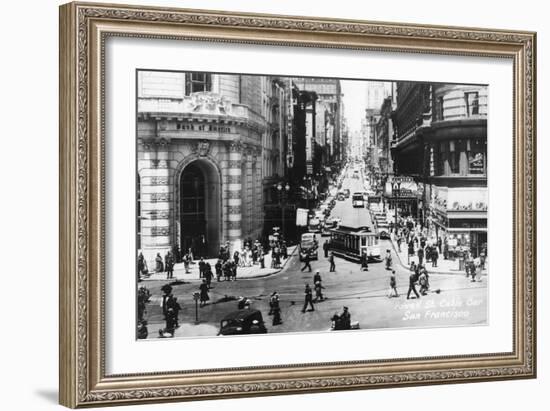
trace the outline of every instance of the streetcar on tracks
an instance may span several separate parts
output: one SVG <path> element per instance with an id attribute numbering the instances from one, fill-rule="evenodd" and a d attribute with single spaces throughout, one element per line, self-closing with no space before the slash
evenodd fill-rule
<path id="1" fill-rule="evenodd" d="M 365 206 L 365 201 L 363 193 L 359 192 L 357 192 L 353 194 L 352 199 L 352 207 L 355 208 L 364 208 Z"/>
<path id="2" fill-rule="evenodd" d="M 357 227 L 341 226 L 331 230 L 331 236 L 329 244 L 329 249 L 336 255 L 354 261 L 360 262 L 363 255 L 367 256 L 369 260 L 380 260 L 381 256 L 378 231 L 375 225 L 371 223 L 370 225 Z"/>

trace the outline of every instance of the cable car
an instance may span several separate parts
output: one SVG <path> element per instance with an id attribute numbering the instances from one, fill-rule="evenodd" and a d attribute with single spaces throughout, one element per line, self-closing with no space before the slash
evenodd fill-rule
<path id="1" fill-rule="evenodd" d="M 380 260 L 380 255 L 379 236 L 375 225 L 371 224 L 372 225 L 356 227 L 342 226 L 331 230 L 331 237 L 329 245 L 329 249 L 336 255 L 359 262 L 360 262 L 363 255 L 367 255 L 369 260 Z"/>

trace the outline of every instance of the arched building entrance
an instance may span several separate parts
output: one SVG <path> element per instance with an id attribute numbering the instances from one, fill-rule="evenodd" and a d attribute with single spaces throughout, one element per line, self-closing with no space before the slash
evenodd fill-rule
<path id="1" fill-rule="evenodd" d="M 195 258 L 216 256 L 219 250 L 222 226 L 221 221 L 221 183 L 218 170 L 210 161 L 203 159 L 197 159 L 186 165 L 179 176 L 179 208 L 179 241 L 182 252 L 192 248 Z"/>

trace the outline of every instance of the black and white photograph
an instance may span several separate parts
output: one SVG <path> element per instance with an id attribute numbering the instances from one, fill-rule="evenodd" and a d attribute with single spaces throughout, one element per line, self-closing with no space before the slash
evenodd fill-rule
<path id="1" fill-rule="evenodd" d="M 136 301 L 137 339 L 206 337 L 281 333 L 358 332 L 362 330 L 487 325 L 489 256 L 487 252 L 487 139 L 488 85 L 311 77 L 140 69 L 136 71 Z"/>

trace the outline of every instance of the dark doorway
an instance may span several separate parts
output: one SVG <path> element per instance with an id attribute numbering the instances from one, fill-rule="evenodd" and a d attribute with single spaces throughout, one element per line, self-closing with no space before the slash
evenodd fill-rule
<path id="1" fill-rule="evenodd" d="M 205 255 L 206 249 L 206 226 L 205 203 L 205 177 L 201 169 L 196 164 L 191 164 L 182 172 L 180 183 L 180 200 L 181 242 L 183 251 L 191 248 L 196 257 Z"/>
<path id="2" fill-rule="evenodd" d="M 191 248 L 195 258 L 216 256 L 219 246 L 221 227 L 221 200 L 220 195 L 221 191 L 219 174 L 213 164 L 206 160 L 201 159 L 193 162 L 186 166 L 180 177 L 179 193 L 180 231 L 181 235 L 180 242 L 182 251 L 186 252 Z"/>

